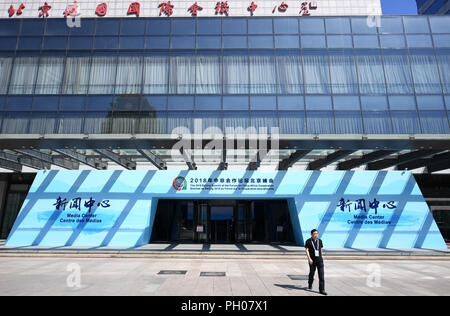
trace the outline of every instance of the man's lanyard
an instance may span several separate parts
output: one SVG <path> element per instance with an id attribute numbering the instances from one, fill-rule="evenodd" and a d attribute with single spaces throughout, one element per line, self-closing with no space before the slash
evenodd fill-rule
<path id="1" fill-rule="evenodd" d="M 315 244 L 314 246 L 314 241 L 312 238 L 311 241 L 315 252 L 315 256 L 318 257 L 320 256 L 319 251 L 320 250 L 316 249 Z M 319 249 L 320 242 L 319 244 L 319 240 L 317 240 L 317 244 L 318 242 L 317 249 L 318 247 Z"/>

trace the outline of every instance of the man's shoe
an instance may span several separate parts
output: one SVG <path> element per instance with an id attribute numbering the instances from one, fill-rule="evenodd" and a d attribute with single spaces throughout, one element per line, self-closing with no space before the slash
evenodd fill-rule
<path id="1" fill-rule="evenodd" d="M 308 290 L 312 290 L 312 285 L 308 285 Z"/>
<path id="2" fill-rule="evenodd" d="M 326 296 L 327 294 L 328 293 L 324 291 L 320 291 L 320 295 L 321 294 Z"/>

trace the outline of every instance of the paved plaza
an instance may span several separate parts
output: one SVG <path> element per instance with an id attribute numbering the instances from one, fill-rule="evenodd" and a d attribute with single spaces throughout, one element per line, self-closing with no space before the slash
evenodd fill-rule
<path id="1" fill-rule="evenodd" d="M 289 295 L 300 296 L 317 295 L 318 281 L 314 285 L 314 291 L 308 291 L 306 277 L 308 273 L 308 265 L 304 260 L 236 259 L 223 260 L 207 259 L 109 258 L 61 258 L 1 257 L 0 262 L 0 295 L 171 295 L 254 296 Z M 325 260 L 326 289 L 329 295 L 450 295 L 450 261 L 378 260 Z M 225 276 L 200 276 L 201 272 L 225 272 Z M 174 269 L 183 274 L 160 274 L 162 270 L 171 270 L 165 273 L 171 273 Z"/>

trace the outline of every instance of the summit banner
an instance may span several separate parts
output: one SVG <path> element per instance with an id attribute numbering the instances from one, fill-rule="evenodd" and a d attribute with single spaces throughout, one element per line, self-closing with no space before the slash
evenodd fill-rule
<path id="1" fill-rule="evenodd" d="M 243 199 L 282 199 L 287 201 L 295 239 L 298 245 L 303 245 L 312 228 L 318 229 L 325 244 L 330 248 L 441 248 L 446 249 L 446 245 L 412 173 L 405 171 L 210 171 L 167 170 L 161 171 L 138 170 L 46 170 L 38 173 L 20 211 L 6 244 L 10 246 L 124 246 L 128 247 L 139 246 L 150 242 L 158 199 L 232 199 L 236 200 Z"/>

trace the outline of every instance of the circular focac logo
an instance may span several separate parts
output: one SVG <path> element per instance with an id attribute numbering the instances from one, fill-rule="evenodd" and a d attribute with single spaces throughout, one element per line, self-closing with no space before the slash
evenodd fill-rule
<path id="1" fill-rule="evenodd" d="M 178 177 L 177 177 L 173 180 L 173 184 L 172 184 L 174 189 L 178 191 L 185 190 L 187 189 L 187 183 L 185 178 L 181 176 Z"/>

